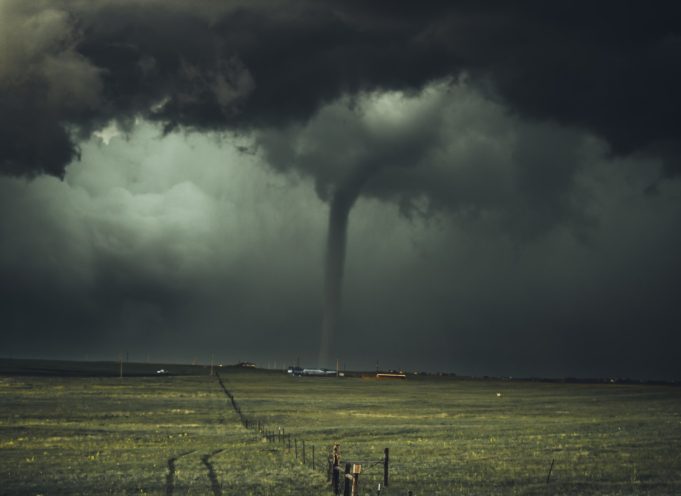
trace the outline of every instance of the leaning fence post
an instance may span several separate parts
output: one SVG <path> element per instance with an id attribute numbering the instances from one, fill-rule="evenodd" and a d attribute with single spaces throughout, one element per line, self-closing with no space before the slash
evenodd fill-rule
<path id="1" fill-rule="evenodd" d="M 352 478 L 351 471 L 351 466 L 353 466 L 349 463 L 345 463 L 344 482 L 344 491 L 343 495 L 346 496 L 351 496 L 351 482 L 350 482 Z"/>
<path id="2" fill-rule="evenodd" d="M 389 483 L 389 448 L 385 447 L 387 448 L 384 448 L 384 479 L 383 484 L 386 488 L 387 487 Z"/>

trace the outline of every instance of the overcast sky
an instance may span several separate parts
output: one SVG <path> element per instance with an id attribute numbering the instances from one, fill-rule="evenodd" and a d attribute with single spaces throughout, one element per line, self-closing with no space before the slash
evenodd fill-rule
<path id="1" fill-rule="evenodd" d="M 351 368 L 398 368 L 480 375 L 681 378 L 681 92 L 681 13 L 671 3 L 613 2 L 557 4 L 553 2 L 455 2 L 86 0 L 82 1 L 0 1 L 0 356 L 113 359 L 122 353 L 135 360 L 255 361 L 262 365 L 318 365 L 324 325 L 337 305 L 322 365 L 334 368 L 336 358 Z M 347 216 L 347 233 L 342 214 L 330 216 L 330 206 L 343 203 Z M 329 257 L 340 262 L 340 275 L 329 276 Z M 343 289 L 335 302 L 330 277 Z"/>

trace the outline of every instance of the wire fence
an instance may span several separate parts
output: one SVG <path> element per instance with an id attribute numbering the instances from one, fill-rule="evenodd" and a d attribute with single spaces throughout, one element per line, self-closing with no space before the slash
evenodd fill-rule
<path id="1" fill-rule="evenodd" d="M 234 395 L 226 386 L 221 376 L 216 373 L 219 384 L 228 398 L 242 425 L 247 429 L 253 431 L 258 438 L 277 445 L 297 462 L 314 471 L 320 471 L 326 476 L 330 492 L 337 495 L 350 496 L 359 496 L 360 475 L 372 471 L 383 470 L 382 481 L 378 483 L 376 494 L 380 494 L 390 486 L 390 469 L 395 466 L 391 464 L 389 448 L 384 448 L 382 458 L 363 460 L 351 460 L 341 459 L 339 444 L 334 444 L 320 452 L 316 446 L 307 442 L 303 439 L 288 432 L 282 427 L 271 428 L 263 420 L 246 415 L 237 401 Z M 404 491 L 403 494 L 412 495 L 412 491 Z M 362 491 L 369 495 L 372 491 Z"/>

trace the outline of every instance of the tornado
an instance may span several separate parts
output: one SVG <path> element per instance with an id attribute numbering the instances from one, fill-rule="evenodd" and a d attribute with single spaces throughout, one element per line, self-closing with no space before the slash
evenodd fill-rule
<path id="1" fill-rule="evenodd" d="M 330 203 L 325 265 L 325 271 L 323 311 L 319 359 L 319 367 L 328 366 L 329 354 L 335 344 L 335 339 L 339 326 L 342 298 L 342 287 L 347 239 L 347 231 L 350 211 L 360 194 L 363 187 L 378 169 L 376 165 L 366 165 L 355 168 L 336 188 L 333 193 Z"/>

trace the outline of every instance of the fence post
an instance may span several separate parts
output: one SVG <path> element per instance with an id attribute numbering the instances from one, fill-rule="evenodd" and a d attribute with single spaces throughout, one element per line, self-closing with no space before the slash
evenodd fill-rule
<path id="1" fill-rule="evenodd" d="M 294 438 L 294 443 L 295 455 L 295 459 L 298 460 L 298 453 L 297 442 L 297 438 Z"/>
<path id="2" fill-rule="evenodd" d="M 552 470 L 555 462 L 555 457 L 552 461 L 547 477 L 546 482 L 546 484 L 549 484 Z"/>
<path id="3" fill-rule="evenodd" d="M 389 483 L 389 448 L 386 447 L 384 450 L 384 479 L 383 484 L 386 488 L 387 487 Z"/>
<path id="4" fill-rule="evenodd" d="M 350 480 L 352 479 L 352 475 L 350 474 L 352 465 L 350 463 L 346 463 L 345 465 L 344 480 L 344 491 L 343 496 L 351 496 L 351 484 Z"/>
<path id="5" fill-rule="evenodd" d="M 333 458 L 332 473 L 332 483 L 335 495 L 339 494 L 339 480 L 340 474 L 339 470 L 340 456 L 340 444 L 334 444 L 332 454 Z"/>
<path id="6" fill-rule="evenodd" d="M 288 444 L 287 449 L 288 447 L 288 451 L 290 454 L 291 448 L 291 437 L 289 433 L 287 436 Z"/>
<path id="7" fill-rule="evenodd" d="M 353 464 L 352 469 L 352 496 L 359 496 L 359 475 L 361 472 L 361 464 Z"/>
<path id="8" fill-rule="evenodd" d="M 340 466 L 336 465 L 333 468 L 332 478 L 333 494 L 338 495 L 340 490 L 339 487 L 339 467 Z"/>
<path id="9" fill-rule="evenodd" d="M 302 461 L 304 466 L 306 463 L 306 455 L 305 446 L 305 442 L 306 441 L 302 440 Z"/>

